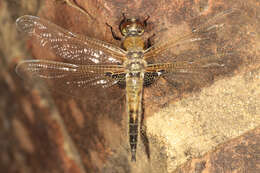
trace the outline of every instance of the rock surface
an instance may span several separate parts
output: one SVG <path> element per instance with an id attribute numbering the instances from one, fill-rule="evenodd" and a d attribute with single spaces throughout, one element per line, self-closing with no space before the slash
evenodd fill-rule
<path id="1" fill-rule="evenodd" d="M 139 173 L 204 172 L 242 172 L 253 173 L 260 172 L 259 166 L 260 142 L 260 32 L 260 3 L 256 0 L 250 0 L 245 3 L 243 0 L 231 0 L 227 2 L 223 0 L 209 1 L 205 0 L 187 1 L 166 1 L 148 0 L 132 2 L 116 0 L 103 1 L 63 0 L 29 0 L 25 1 L 11 0 L 2 0 L 0 4 L 0 115 L 0 172 L 49 173 L 80 173 L 91 172 L 114 173 L 132 172 Z M 14 70 L 17 63 L 23 59 L 38 58 L 55 58 L 54 54 L 41 48 L 34 42 L 30 40 L 26 41 L 21 33 L 16 32 L 15 21 L 19 16 L 30 14 L 48 19 L 54 23 L 73 32 L 82 34 L 120 46 L 120 43 L 112 38 L 110 29 L 105 25 L 106 21 L 116 29 L 122 17 L 123 12 L 130 16 L 139 17 L 143 19 L 150 15 L 148 32 L 146 38 L 155 33 L 154 43 L 166 40 L 174 35 L 187 30 L 191 30 L 196 23 L 217 13 L 230 8 L 239 9 L 243 17 L 236 19 L 242 25 L 236 32 L 242 35 L 236 40 L 237 46 L 236 50 L 242 53 L 237 57 L 232 57 L 229 62 L 234 66 L 223 73 L 214 76 L 214 80 L 191 89 L 184 86 L 169 86 L 164 79 L 160 79 L 153 85 L 144 90 L 144 118 L 143 122 L 144 136 L 138 147 L 136 163 L 131 163 L 130 159 L 127 134 L 127 118 L 125 114 L 124 90 L 118 89 L 105 95 L 102 93 L 86 91 L 87 98 L 82 99 L 73 98 L 50 91 L 44 86 L 38 85 L 30 85 L 18 77 Z M 80 10 L 70 6 L 75 4 Z"/>

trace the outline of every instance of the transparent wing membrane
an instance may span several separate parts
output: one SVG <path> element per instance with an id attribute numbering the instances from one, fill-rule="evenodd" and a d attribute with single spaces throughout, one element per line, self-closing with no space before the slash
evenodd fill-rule
<path id="1" fill-rule="evenodd" d="M 122 66 L 100 65 L 101 66 L 95 65 L 94 67 L 90 65 L 78 65 L 66 63 L 52 61 L 42 60 L 29 60 L 20 62 L 16 68 L 16 73 L 24 79 L 32 82 L 36 79 L 41 79 L 47 83 L 50 87 L 50 88 L 62 93 L 63 93 L 77 97 L 84 95 L 86 89 L 95 88 L 109 88 L 116 84 L 120 81 L 122 77 L 113 78 L 111 74 L 118 74 L 122 72 Z"/>
<path id="2" fill-rule="evenodd" d="M 181 57 L 178 59 L 174 59 L 172 63 L 164 63 L 152 64 L 148 64 L 147 71 L 156 71 L 158 72 L 163 70 L 163 71 L 168 73 L 179 72 L 179 73 L 184 72 L 184 73 L 189 72 L 202 72 L 207 70 L 211 70 L 223 68 L 225 67 L 225 61 L 223 60 L 229 56 L 234 55 L 231 53 L 226 53 L 224 54 L 215 54 L 210 56 L 202 57 L 198 57 L 192 56 L 192 58 L 190 58 L 186 59 Z"/>
<path id="3" fill-rule="evenodd" d="M 196 52 L 202 54 L 207 53 L 207 49 L 213 48 L 210 46 L 214 43 L 222 41 L 222 42 L 227 39 L 232 39 L 232 36 L 230 35 L 227 36 L 226 34 L 231 34 L 231 32 L 239 26 L 232 23 L 232 17 L 239 14 L 239 10 L 235 9 L 230 9 L 217 14 L 208 20 L 197 27 L 196 27 L 189 32 L 184 33 L 179 35 L 172 36 L 172 39 L 165 42 L 159 43 L 156 44 L 147 50 L 145 54 L 145 59 L 149 60 L 150 58 L 154 58 L 159 61 L 163 60 L 164 54 L 169 54 L 170 51 L 174 58 L 174 54 L 178 54 L 183 52 L 190 51 L 196 49 L 202 49 L 205 51 Z M 226 48 L 224 44 L 220 45 L 224 48 Z M 206 49 L 203 48 L 209 47 Z"/>
<path id="4" fill-rule="evenodd" d="M 241 62 L 239 56 L 234 53 L 225 53 L 223 54 L 214 54 L 209 56 L 203 57 L 197 56 L 195 55 L 188 58 L 181 57 L 175 58 L 172 63 L 164 63 L 148 64 L 146 71 L 153 74 L 154 78 L 152 78 L 150 76 L 151 82 L 155 80 L 153 79 L 161 76 L 167 80 L 170 84 L 186 86 L 184 87 L 200 87 L 205 85 L 213 80 L 215 75 L 225 74 L 233 70 L 233 66 Z M 230 62 L 231 57 L 237 56 L 237 61 Z M 149 78 L 145 80 L 148 82 Z"/>
<path id="5" fill-rule="evenodd" d="M 75 34 L 68 31 L 48 21 L 34 16 L 26 15 L 17 19 L 16 23 L 19 30 L 36 39 L 42 47 L 46 47 L 48 49 L 52 51 L 58 56 L 70 63 L 77 64 L 121 64 L 125 56 L 125 51 L 120 48 L 104 42 Z"/>

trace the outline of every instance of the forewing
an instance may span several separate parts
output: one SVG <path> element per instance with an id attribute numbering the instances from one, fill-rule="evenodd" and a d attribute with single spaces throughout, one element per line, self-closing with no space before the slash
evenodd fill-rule
<path id="1" fill-rule="evenodd" d="M 173 35 L 171 39 L 157 43 L 147 50 L 146 51 L 144 57 L 149 62 L 157 63 L 166 62 L 170 62 L 177 58 L 178 60 L 178 55 L 181 55 L 181 57 L 193 55 L 197 56 L 199 55 L 202 57 L 208 56 L 212 54 L 219 53 L 223 53 L 232 51 L 235 47 L 239 45 L 238 40 L 240 24 L 236 22 L 240 14 L 240 11 L 236 9 L 231 9 L 221 12 L 214 16 L 209 18 L 206 22 L 202 22 L 199 20 L 195 20 L 191 22 L 192 27 L 190 32 L 185 32 L 181 34 L 177 35 Z M 199 25 L 193 29 L 194 26 Z"/>
<path id="2" fill-rule="evenodd" d="M 17 19 L 16 24 L 18 29 L 26 34 L 31 37 L 36 39 L 42 47 L 44 47 L 54 52 L 56 56 L 60 57 L 67 62 L 74 64 L 121 64 L 125 56 L 125 51 L 120 48 L 104 42 L 83 36 L 75 34 L 64 29 L 46 20 L 34 16 L 26 15 Z"/>
<path id="3" fill-rule="evenodd" d="M 113 65 L 78 65 L 72 64 L 53 61 L 41 60 L 28 60 L 20 62 L 17 66 L 16 69 L 17 74 L 26 80 L 30 82 L 34 82 L 40 79 L 44 81 L 48 85 L 50 89 L 60 92 L 64 94 L 73 96 L 79 98 L 90 95 L 88 94 L 94 91 L 91 89 L 96 89 L 96 90 L 104 93 L 107 92 L 104 88 L 108 89 L 112 89 L 114 85 L 124 79 L 118 77 L 114 78 L 111 74 L 122 74 L 122 66 Z"/>

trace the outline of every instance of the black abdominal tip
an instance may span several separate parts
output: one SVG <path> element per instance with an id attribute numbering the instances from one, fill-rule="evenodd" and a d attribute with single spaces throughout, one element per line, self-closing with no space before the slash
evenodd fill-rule
<path id="1" fill-rule="evenodd" d="M 135 153 L 132 153 L 131 161 L 134 162 L 136 162 L 136 157 Z"/>
<path id="2" fill-rule="evenodd" d="M 131 160 L 132 162 L 136 162 L 136 157 L 134 156 L 132 156 Z"/>

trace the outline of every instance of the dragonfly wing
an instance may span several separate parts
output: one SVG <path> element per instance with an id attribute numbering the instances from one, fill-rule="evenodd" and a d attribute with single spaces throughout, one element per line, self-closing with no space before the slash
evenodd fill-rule
<path id="1" fill-rule="evenodd" d="M 154 72 L 155 76 L 163 76 L 169 83 L 180 87 L 181 90 L 189 90 L 192 88 L 199 88 L 213 82 L 214 77 L 218 75 L 223 75 L 233 71 L 242 63 L 243 55 L 239 53 L 239 49 L 243 44 L 240 37 L 242 33 L 241 25 L 237 19 L 240 15 L 240 11 L 236 9 L 230 9 L 217 14 L 210 18 L 205 22 L 197 22 L 195 19 L 195 23 L 202 23 L 190 31 L 175 37 L 174 38 L 163 43 L 159 43 L 146 50 L 144 57 L 147 60 L 148 64 L 147 72 Z"/>
<path id="2" fill-rule="evenodd" d="M 69 95 L 77 97 L 82 97 L 88 93 L 94 88 L 100 90 L 100 92 L 105 92 L 104 88 L 110 89 L 116 84 L 122 80 L 124 80 L 121 66 L 113 65 L 115 66 L 107 65 L 93 65 L 78 65 L 72 64 L 53 61 L 43 60 L 27 60 L 23 61 L 17 65 L 16 70 L 17 74 L 26 80 L 33 82 L 40 79 L 47 83 L 50 88 L 56 91 Z M 121 74 L 122 77 L 120 78 L 118 74 Z M 113 76 L 116 75 L 116 77 Z"/>
<path id="3" fill-rule="evenodd" d="M 182 86 L 182 88 L 198 88 L 206 85 L 207 84 L 212 82 L 215 76 L 229 72 L 232 68 L 228 66 L 232 66 L 235 64 L 225 62 L 230 59 L 229 56 L 235 56 L 231 53 L 229 54 L 214 54 L 210 56 L 204 57 L 194 57 L 189 59 L 181 58 L 174 58 L 178 60 L 171 63 L 167 63 L 149 64 L 146 69 L 147 72 L 154 74 L 154 78 L 161 76 L 167 80 L 171 84 L 178 86 Z M 239 58 L 237 62 L 239 64 Z"/>
<path id="4" fill-rule="evenodd" d="M 185 55 L 186 51 L 191 53 L 186 55 L 190 55 L 199 54 L 202 56 L 206 56 L 213 53 L 223 53 L 228 51 L 232 51 L 234 47 L 240 45 L 236 43 L 240 39 L 236 39 L 239 35 L 239 29 L 242 25 L 236 22 L 240 20 L 235 20 L 240 16 L 240 11 L 236 9 L 230 9 L 217 14 L 210 18 L 205 22 L 199 25 L 190 31 L 179 35 L 174 36 L 173 38 L 165 42 L 159 43 L 146 50 L 144 57 L 148 61 L 155 63 L 166 62 L 173 59 L 176 55 L 181 54 Z M 194 19 L 193 23 L 201 23 L 200 21 Z M 197 25 L 193 24 L 191 25 Z"/>
<path id="5" fill-rule="evenodd" d="M 25 33 L 29 36 L 35 39 L 39 42 L 41 46 L 51 50 L 59 57 L 63 59 L 67 62 L 75 64 L 121 64 L 125 56 L 125 51 L 120 48 L 104 42 L 76 34 L 72 33 L 46 20 L 34 16 L 26 15 L 17 19 L 16 24 L 19 30 Z"/>

